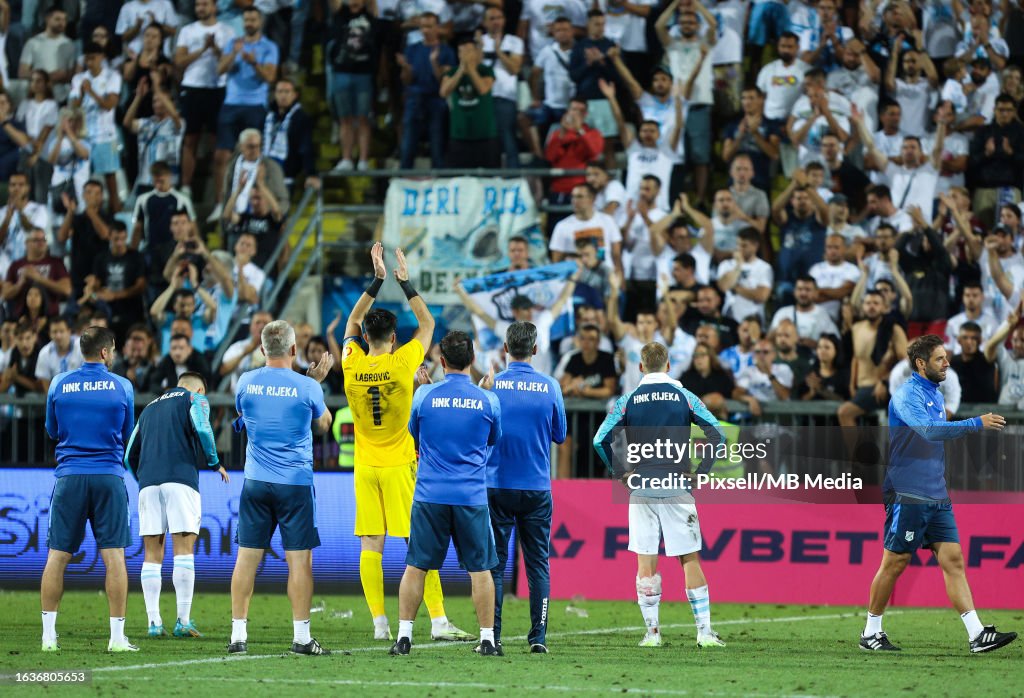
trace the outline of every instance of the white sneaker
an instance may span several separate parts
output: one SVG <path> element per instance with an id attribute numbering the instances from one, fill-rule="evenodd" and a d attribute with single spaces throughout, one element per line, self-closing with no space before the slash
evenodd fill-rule
<path id="1" fill-rule="evenodd" d="M 224 208 L 222 203 L 218 203 L 210 214 L 205 221 L 208 223 L 215 224 L 219 222 L 223 214 Z"/>
<path id="2" fill-rule="evenodd" d="M 133 644 L 125 637 L 120 641 L 115 643 L 115 641 L 111 639 L 108 643 L 107 651 L 112 653 L 133 652 L 138 652 L 139 648 Z"/>
<path id="3" fill-rule="evenodd" d="M 653 630 L 648 629 L 638 646 L 641 647 L 660 647 L 662 644 L 661 636 L 657 629 Z"/>
<path id="4" fill-rule="evenodd" d="M 344 158 L 337 163 L 333 169 L 335 171 L 349 171 L 354 169 L 354 164 L 352 160 L 348 158 Z"/>
<path id="5" fill-rule="evenodd" d="M 449 620 L 446 625 L 441 627 L 432 627 L 431 634 L 432 641 L 471 641 L 476 639 L 476 637 L 458 628 Z"/>
<path id="6" fill-rule="evenodd" d="M 382 616 L 374 619 L 374 640 L 385 640 L 390 641 L 394 639 L 390 630 L 388 620 L 386 616 Z"/>
<path id="7" fill-rule="evenodd" d="M 367 172 L 370 168 L 368 160 L 359 160 L 357 165 L 356 170 L 360 172 Z"/>
<path id="8" fill-rule="evenodd" d="M 57 652 L 61 649 L 57 638 L 50 640 L 42 639 L 41 650 L 44 652 Z"/>
<path id="9" fill-rule="evenodd" d="M 707 632 L 699 634 L 697 640 L 697 646 L 702 648 L 715 647 L 723 647 L 727 644 L 723 642 L 715 631 L 711 630 Z"/>

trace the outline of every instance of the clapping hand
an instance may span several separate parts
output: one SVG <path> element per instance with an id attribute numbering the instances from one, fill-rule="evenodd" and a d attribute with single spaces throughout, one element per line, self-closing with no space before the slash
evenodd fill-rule
<path id="1" fill-rule="evenodd" d="M 306 375 L 320 383 L 327 377 L 334 364 L 334 358 L 332 352 L 325 352 L 322 357 L 319 363 L 315 362 L 311 363 L 306 373 Z"/>
<path id="2" fill-rule="evenodd" d="M 395 253 L 398 264 L 398 267 L 394 270 L 394 274 L 397 281 L 402 282 L 407 282 L 409 278 L 407 262 L 403 250 L 400 248 L 396 248 Z"/>

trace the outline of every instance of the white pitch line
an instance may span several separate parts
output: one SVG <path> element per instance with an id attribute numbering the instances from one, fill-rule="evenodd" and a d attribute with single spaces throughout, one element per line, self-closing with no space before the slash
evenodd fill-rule
<path id="1" fill-rule="evenodd" d="M 290 654 L 259 654 L 212 657 L 157 663 L 149 663 L 124 666 L 108 666 L 91 669 L 97 673 L 117 672 L 208 664 L 223 662 L 246 661 L 288 657 Z M 714 626 L 804 622 L 808 621 L 837 620 L 859 617 L 860 613 L 846 613 L 799 616 L 759 618 L 744 618 L 715 621 Z M 549 633 L 550 637 L 562 637 L 612 634 L 637 630 L 639 626 L 622 626 L 618 627 L 556 632 Z M 473 643 L 457 642 L 433 642 L 413 645 L 416 650 L 440 648 L 469 647 Z M 388 650 L 390 645 L 378 644 L 378 645 L 340 650 L 333 650 L 334 654 L 341 655 L 345 652 L 356 653 Z M 660 627 L 667 629 L 692 628 L 692 624 L 667 624 Z M 520 635 L 504 638 L 513 641 L 526 640 L 527 636 Z M 887 615 L 899 614 L 903 611 L 889 611 Z"/>
<path id="2" fill-rule="evenodd" d="M 495 685 L 480 682 L 420 681 L 390 681 L 339 679 L 289 679 L 279 678 L 257 679 L 242 677 L 210 677 L 204 680 L 228 682 L 238 682 L 251 683 L 256 680 L 262 683 L 275 684 L 319 686 L 356 686 L 434 688 L 472 689 L 493 690 Z M 710 696 L 741 696 L 753 698 L 831 698 L 831 697 L 802 694 L 751 693 L 747 691 L 729 692 L 703 690 L 696 692 L 680 689 L 642 688 L 634 687 L 610 687 L 587 685 L 576 686 L 554 685 L 519 686 L 514 681 L 510 687 L 528 688 L 532 690 L 577 693 L 598 693 L 685 696 L 693 695 Z M 133 681 L 153 681 L 156 677 L 134 677 L 127 678 Z"/>

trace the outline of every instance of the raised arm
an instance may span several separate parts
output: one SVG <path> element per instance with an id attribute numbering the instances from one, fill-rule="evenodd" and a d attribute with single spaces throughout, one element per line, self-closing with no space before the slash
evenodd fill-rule
<path id="1" fill-rule="evenodd" d="M 640 84 L 624 62 L 621 55 L 621 51 L 618 46 L 613 46 L 608 52 L 607 56 L 611 59 L 612 63 L 633 99 L 638 100 L 643 96 L 643 90 Z M 647 6 L 641 6 L 645 9 L 649 9 Z"/>
<path id="2" fill-rule="evenodd" d="M 1019 307 L 1009 313 L 1007 320 L 998 328 L 990 339 L 984 344 L 984 354 L 987 361 L 991 363 L 995 361 L 998 355 L 998 350 L 1004 343 L 1006 339 L 1020 321 L 1020 314 L 1021 308 Z"/>
<path id="3" fill-rule="evenodd" d="M 375 276 L 374 280 L 358 300 L 350 313 L 346 323 L 345 338 L 362 336 L 362 324 L 365 317 L 372 305 L 386 276 L 386 269 L 383 258 L 383 245 L 378 240 L 371 249 L 371 259 L 373 264 Z"/>
<path id="4" fill-rule="evenodd" d="M 655 30 L 660 42 L 666 47 L 670 44 L 672 40 L 668 31 L 668 26 L 678 7 L 679 0 L 673 0 L 666 8 L 656 21 L 655 26 Z"/>
<path id="5" fill-rule="evenodd" d="M 455 291 L 467 309 L 474 315 L 481 319 L 482 322 L 492 330 L 494 330 L 497 324 L 496 319 L 484 311 L 479 304 L 464 290 L 461 281 L 455 284 Z"/>
<path id="6" fill-rule="evenodd" d="M 416 318 L 418 325 L 412 338 L 418 341 L 423 345 L 425 353 L 430 348 L 435 327 L 435 321 L 424 300 L 415 290 L 410 283 L 407 263 L 404 253 L 400 248 L 396 248 L 395 252 L 398 265 L 394 272 L 395 277 L 402 289 Z"/>
<path id="7" fill-rule="evenodd" d="M 618 128 L 623 148 L 629 148 L 635 138 L 635 134 L 628 129 L 621 107 L 616 97 L 614 83 L 600 79 L 599 82 L 599 89 L 607 100 L 613 116 Z"/>
<path id="8" fill-rule="evenodd" d="M 618 342 L 627 334 L 627 327 L 622 321 L 619 308 L 619 302 L 622 283 L 622 277 L 620 273 L 616 271 L 609 275 L 609 292 L 606 301 L 606 311 L 608 328 L 613 339 Z"/>

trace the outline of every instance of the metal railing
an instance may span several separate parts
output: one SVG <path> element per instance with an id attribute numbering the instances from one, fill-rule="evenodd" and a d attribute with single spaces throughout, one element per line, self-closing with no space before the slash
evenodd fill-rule
<path id="1" fill-rule="evenodd" d="M 833 478 L 854 470 L 864 477 L 867 484 L 880 484 L 884 471 L 888 437 L 884 414 L 868 416 L 883 427 L 861 427 L 854 431 L 840 430 L 834 417 L 840 403 L 823 401 L 763 402 L 761 417 L 740 419 L 740 439 L 777 439 L 781 445 L 773 454 L 772 465 L 790 472 L 814 472 Z M 950 488 L 1024 492 L 1024 448 L 1019 447 L 1024 438 L 1024 412 L 1002 410 L 998 405 L 962 405 L 961 414 L 976 415 L 994 411 L 1007 417 L 1009 426 L 1000 434 L 975 435 L 947 443 L 947 478 Z M 37 394 L 22 397 L 0 396 L 0 467 L 54 466 L 54 444 L 44 433 L 45 395 Z M 608 409 L 605 401 L 569 399 L 566 403 L 570 447 L 552 446 L 552 475 L 582 478 L 608 478 L 608 473 L 594 452 L 591 442 Z M 210 394 L 211 416 L 222 461 L 229 470 L 243 468 L 246 436 L 233 433 L 231 422 L 236 416 L 232 394 Z M 339 447 L 331 433 L 314 437 L 314 470 L 337 471 Z M 876 448 L 860 461 L 847 457 L 844 442 L 849 435 Z M 325 400 L 333 413 L 347 403 L 343 396 L 330 396 Z M 729 401 L 726 407 L 735 416 L 744 414 L 747 404 Z M 140 412 L 156 395 L 136 395 L 136 412 Z M 559 457 L 565 453 L 570 448 L 570 465 L 559 468 Z"/>

